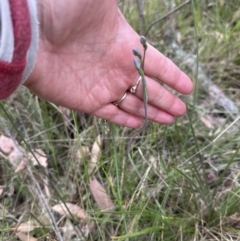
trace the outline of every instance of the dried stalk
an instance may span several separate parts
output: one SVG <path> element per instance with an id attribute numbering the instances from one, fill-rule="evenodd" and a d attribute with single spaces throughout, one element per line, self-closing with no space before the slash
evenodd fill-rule
<path id="1" fill-rule="evenodd" d="M 141 0 L 136 0 L 136 2 L 138 10 L 139 17 L 140 27 L 140 35 L 143 35 L 145 31 L 145 21 L 144 14 L 143 1 Z"/>

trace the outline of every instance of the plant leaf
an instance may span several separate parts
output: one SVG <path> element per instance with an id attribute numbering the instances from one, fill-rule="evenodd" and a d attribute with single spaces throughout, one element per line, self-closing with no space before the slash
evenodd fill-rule
<path id="1" fill-rule="evenodd" d="M 80 219 L 84 220 L 88 217 L 86 213 L 83 209 L 76 205 L 71 203 L 65 203 L 65 205 L 63 204 L 58 204 L 50 208 L 54 211 L 62 215 L 67 215 L 67 217 L 71 218 L 69 211 L 75 216 L 79 218 Z M 70 211 L 67 210 L 66 206 L 67 206 L 69 210 Z"/>
<path id="2" fill-rule="evenodd" d="M 18 238 L 19 239 L 22 241 L 35 241 L 39 240 L 33 237 L 20 232 L 18 233 L 16 233 L 16 235 Z"/>
<path id="3" fill-rule="evenodd" d="M 15 149 L 17 149 L 17 145 L 15 143 L 12 139 L 7 137 L 3 135 L 1 135 L 0 138 L 0 150 L 5 153 L 8 154 L 14 150 Z"/>
<path id="4" fill-rule="evenodd" d="M 109 195 L 106 192 L 105 188 L 100 184 L 96 178 L 94 178 L 90 180 L 90 189 L 95 201 L 100 209 L 105 210 L 113 209 L 114 207 L 114 205 L 111 200 Z"/>

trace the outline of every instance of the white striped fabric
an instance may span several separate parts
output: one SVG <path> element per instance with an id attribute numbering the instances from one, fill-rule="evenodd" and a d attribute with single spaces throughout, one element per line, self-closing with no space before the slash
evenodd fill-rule
<path id="1" fill-rule="evenodd" d="M 12 21 L 11 17 L 10 8 L 8 0 L 0 0 L 0 60 L 10 63 L 12 60 L 14 49 L 14 37 Z"/>
<path id="2" fill-rule="evenodd" d="M 36 0 L 28 0 L 29 9 L 31 21 L 31 31 L 32 35 L 31 38 L 31 42 L 27 57 L 27 64 L 24 70 L 23 74 L 22 83 L 24 83 L 31 73 L 33 69 L 36 59 L 38 47 L 39 31 L 39 24 L 37 16 L 37 4 Z"/>

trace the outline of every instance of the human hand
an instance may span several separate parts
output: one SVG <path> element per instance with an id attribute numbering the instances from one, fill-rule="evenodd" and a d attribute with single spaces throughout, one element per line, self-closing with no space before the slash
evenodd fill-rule
<path id="1" fill-rule="evenodd" d="M 136 83 L 139 75 L 134 66 L 132 50 L 135 46 L 141 49 L 138 35 L 129 25 L 118 9 L 116 1 L 74 0 L 61 0 L 56 4 L 54 0 L 41 0 L 39 4 L 40 38 L 38 54 L 34 70 L 25 85 L 39 96 L 58 105 L 97 116 L 120 125 L 135 128 L 141 125 L 144 116 L 143 93 L 142 84 L 139 85 L 135 94 L 128 92 L 126 97 L 118 107 L 111 103 L 118 100 Z M 189 78 L 182 72 L 166 57 L 149 45 L 145 61 L 145 71 L 148 94 L 148 118 L 153 121 L 165 124 L 171 123 L 175 116 L 182 116 L 186 110 L 185 104 L 181 100 L 166 89 L 154 79 L 161 81 L 182 94 L 189 94 L 192 90 L 193 86 Z"/>

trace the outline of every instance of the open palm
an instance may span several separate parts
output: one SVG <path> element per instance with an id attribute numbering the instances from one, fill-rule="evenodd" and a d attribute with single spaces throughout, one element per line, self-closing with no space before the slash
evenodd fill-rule
<path id="1" fill-rule="evenodd" d="M 111 103 L 120 99 L 131 86 L 135 85 L 139 76 L 133 65 L 132 47 L 141 48 L 138 35 L 129 25 L 118 9 L 115 1 L 106 0 L 98 1 L 94 0 L 68 1 L 62 0 L 57 3 L 53 0 L 42 0 L 39 4 L 40 36 L 40 42 L 36 64 L 32 74 L 24 84 L 38 95 L 51 102 L 72 109 L 88 113 L 105 119 L 117 124 L 129 127 L 137 127 L 141 125 L 144 114 L 142 87 L 140 84 L 135 95 L 128 92 L 127 96 L 118 107 Z M 148 107 L 148 118 L 159 123 L 171 123 L 175 116 L 183 115 L 186 109 L 184 103 L 153 79 L 157 79 L 184 94 L 190 93 L 192 89 L 192 84 L 189 78 L 175 66 L 172 62 L 151 46 L 149 46 L 146 57 L 145 70 L 149 98 Z"/>

